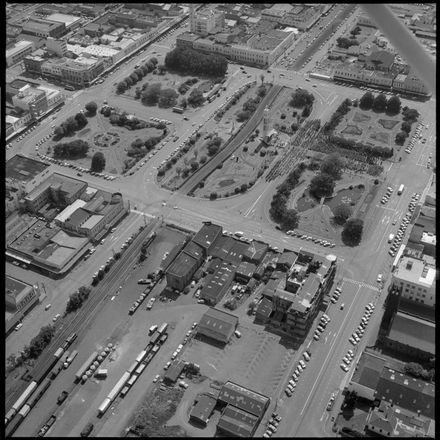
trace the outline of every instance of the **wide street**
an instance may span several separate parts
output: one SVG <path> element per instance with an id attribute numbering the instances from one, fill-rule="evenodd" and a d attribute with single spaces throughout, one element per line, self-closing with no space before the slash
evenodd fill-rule
<path id="1" fill-rule="evenodd" d="M 339 263 L 336 281 L 342 281 L 343 294 L 336 305 L 331 305 L 328 312 L 332 320 L 319 341 L 310 342 L 311 333 L 303 348 L 310 344 L 312 358 L 301 376 L 294 396 L 288 399 L 281 387 L 276 405 L 277 411 L 284 417 L 275 436 L 332 436 L 330 420 L 341 400 L 340 394 L 350 373 L 343 372 L 339 365 L 348 348 L 353 348 L 347 339 L 358 325 L 365 306 L 370 301 L 376 302 L 376 308 L 365 335 L 356 349 L 357 353 L 373 342 L 380 321 L 393 259 L 388 254 L 387 236 L 399 227 L 399 219 L 405 215 L 411 195 L 415 192 L 424 193 L 433 171 L 425 166 L 430 152 L 435 163 L 436 118 L 435 97 L 426 103 L 402 99 L 402 105 L 418 109 L 427 128 L 421 131 L 427 141 L 425 145 L 417 141 L 411 154 L 406 154 L 402 149 L 389 161 L 385 162 L 385 179 L 365 216 L 364 238 L 358 247 L 352 248 L 339 245 L 330 250 L 310 242 L 288 236 L 276 230 L 266 213 L 275 188 L 284 178 L 267 183 L 263 176 L 251 190 L 242 195 L 213 202 L 186 196 L 159 188 L 155 180 L 157 167 L 179 143 L 186 139 L 198 124 L 206 121 L 225 99 L 250 79 L 239 71 L 239 65 L 230 64 L 228 90 L 217 99 L 193 114 L 190 121 L 184 121 L 181 115 L 158 109 L 148 110 L 148 113 L 172 121 L 171 128 L 180 139 L 175 142 L 170 141 L 134 175 L 109 182 L 86 174 L 81 178 L 94 187 L 121 192 L 131 202 L 132 212 L 128 225 L 132 228 L 142 221 L 142 213 L 152 216 L 162 216 L 165 220 L 193 230 L 199 230 L 202 221 L 210 220 L 221 225 L 229 231 L 243 230 L 245 236 L 265 241 L 274 246 L 296 250 L 302 248 L 324 255 L 331 253 L 337 255 Z M 59 123 L 78 111 L 93 98 L 100 106 L 105 98 L 113 105 L 143 117 L 146 111 L 140 102 L 115 96 L 113 84 L 119 79 L 119 73 L 110 77 L 102 84 L 75 94 L 56 116 L 56 120 L 41 124 L 30 136 L 6 152 L 8 158 L 19 151 L 35 157 L 34 144 L 51 131 L 50 126 Z M 352 99 L 361 97 L 365 91 L 316 80 L 308 81 L 302 74 L 273 67 L 265 76 L 276 84 L 305 88 L 314 93 L 316 97 L 312 118 L 328 119 L 342 100 L 348 97 Z M 88 262 L 77 267 L 71 279 L 61 281 L 58 285 L 70 290 L 84 282 L 77 275 L 89 278 L 99 264 L 109 256 L 114 243 L 115 248 L 126 239 L 121 236 L 107 242 Z M 27 342 L 17 334 L 7 340 L 7 354 L 11 352 L 10 347 Z M 338 392 L 338 400 L 332 412 L 326 412 L 326 406 L 332 392 Z M 395 189 L 387 205 L 381 205 L 380 200 L 388 185 Z M 75 176 L 75 170 L 51 164 L 55 171 Z M 379 296 L 376 281 L 378 273 L 384 274 L 385 283 Z M 153 45 L 136 59 L 142 59 L 153 51 L 158 51 L 159 45 Z M 256 80 L 263 71 L 247 67 L 248 73 Z M 403 183 L 406 189 L 401 196 L 397 196 L 397 187 Z M 54 306 L 53 313 L 63 307 L 60 299 Z M 44 313 L 34 315 L 40 323 Z M 303 350 L 295 355 L 295 361 L 299 360 Z M 340 303 L 345 303 L 345 310 L 340 310 Z M 286 383 L 291 373 L 286 370 Z M 120 77 L 127 76 L 121 70 Z M 391 225 L 395 218 L 398 224 Z M 159 44 L 166 45 L 166 40 Z"/>

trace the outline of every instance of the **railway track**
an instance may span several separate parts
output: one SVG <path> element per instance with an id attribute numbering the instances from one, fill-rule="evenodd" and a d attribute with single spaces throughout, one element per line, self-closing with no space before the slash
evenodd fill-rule
<path id="1" fill-rule="evenodd" d="M 151 224 L 146 227 L 134 240 L 133 242 L 123 254 L 123 258 L 117 260 L 110 270 L 96 287 L 92 288 L 92 290 L 88 300 L 76 315 L 66 316 L 62 330 L 57 333 L 47 348 L 42 356 L 28 373 L 31 377 L 39 383 L 47 373 L 47 370 L 53 360 L 54 354 L 57 348 L 61 346 L 65 340 L 72 332 L 76 332 L 79 336 L 84 332 L 91 321 L 101 308 L 100 306 L 107 296 L 115 287 L 119 283 L 119 279 L 126 273 L 138 256 L 142 244 L 150 232 L 152 232 L 158 224 L 160 220 L 154 220 Z M 23 381 L 22 385 L 16 389 L 13 393 L 8 394 L 5 403 L 5 407 L 9 409 L 20 396 L 23 392 L 28 383 Z"/>

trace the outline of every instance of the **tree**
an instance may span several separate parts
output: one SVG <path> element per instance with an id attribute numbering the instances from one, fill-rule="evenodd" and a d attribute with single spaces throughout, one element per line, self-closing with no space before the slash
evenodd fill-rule
<path id="1" fill-rule="evenodd" d="M 292 94 L 292 98 L 289 104 L 290 106 L 298 108 L 304 107 L 309 105 L 310 106 L 313 104 L 314 100 L 314 96 L 306 90 L 305 89 L 297 88 Z"/>
<path id="2" fill-rule="evenodd" d="M 372 108 L 374 101 L 374 95 L 370 92 L 366 92 L 361 98 L 359 102 L 359 107 L 363 110 L 369 110 Z"/>
<path id="3" fill-rule="evenodd" d="M 105 168 L 106 161 L 105 160 L 104 154 L 101 152 L 97 152 L 93 155 L 91 165 L 91 171 L 94 172 L 102 172 Z"/>
<path id="4" fill-rule="evenodd" d="M 248 111 L 242 111 L 237 114 L 237 121 L 239 122 L 243 122 L 250 118 L 250 112 Z"/>
<path id="5" fill-rule="evenodd" d="M 387 102 L 387 106 L 386 110 L 388 114 L 392 115 L 396 115 L 399 114 L 401 107 L 401 103 L 400 98 L 394 95 L 389 98 Z"/>
<path id="6" fill-rule="evenodd" d="M 85 105 L 85 108 L 89 114 L 94 115 L 96 114 L 98 106 L 97 106 L 96 102 L 92 101 L 91 101 Z"/>
<path id="7" fill-rule="evenodd" d="M 332 196 L 335 184 L 333 177 L 330 175 L 325 173 L 321 173 L 313 178 L 311 181 L 310 188 L 309 190 L 312 195 L 318 199 L 322 197 L 327 197 Z"/>
<path id="8" fill-rule="evenodd" d="M 409 122 L 405 121 L 403 121 L 401 126 L 401 130 L 407 134 L 409 134 L 411 130 L 411 124 Z"/>
<path id="9" fill-rule="evenodd" d="M 177 102 L 177 99 L 178 95 L 175 90 L 169 88 L 160 91 L 160 95 L 158 103 L 159 107 L 163 108 L 167 108 L 175 106 Z"/>
<path id="10" fill-rule="evenodd" d="M 145 105 L 150 105 L 148 106 L 156 105 L 158 102 L 161 89 L 161 83 L 155 83 L 151 85 L 143 92 L 142 97 L 142 103 Z"/>
<path id="11" fill-rule="evenodd" d="M 128 87 L 131 87 L 134 83 L 134 81 L 132 77 L 130 76 L 127 77 L 123 80 L 127 83 Z"/>
<path id="12" fill-rule="evenodd" d="M 207 158 L 204 154 L 202 157 L 201 155 L 200 162 L 202 164 L 206 163 L 207 159 Z"/>
<path id="13" fill-rule="evenodd" d="M 375 97 L 372 108 L 376 111 L 379 112 L 383 112 L 386 110 L 387 106 L 387 100 L 386 95 L 381 93 Z"/>
<path id="14" fill-rule="evenodd" d="M 117 84 L 117 93 L 122 93 L 126 91 L 128 87 L 128 86 L 127 82 L 123 80 Z"/>
<path id="15" fill-rule="evenodd" d="M 81 128 L 88 124 L 88 121 L 86 117 L 83 113 L 80 112 L 75 115 L 75 120 L 77 121 L 78 127 L 79 128 Z"/>
<path id="16" fill-rule="evenodd" d="M 348 204 L 344 203 L 341 203 L 335 207 L 333 211 L 334 217 L 338 224 L 343 224 L 347 221 L 346 220 L 350 218 L 352 214 L 352 210 Z"/>
<path id="17" fill-rule="evenodd" d="M 409 362 L 404 365 L 404 372 L 414 377 L 420 377 L 422 376 L 424 371 L 423 367 L 419 364 L 414 362 Z"/>
<path id="18" fill-rule="evenodd" d="M 397 133 L 395 139 L 395 143 L 398 145 L 403 145 L 407 136 L 407 133 L 402 131 L 401 131 Z"/>
<path id="19" fill-rule="evenodd" d="M 338 153 L 334 153 L 326 157 L 321 166 L 321 172 L 331 175 L 336 180 L 341 178 L 342 169 L 344 164 L 343 161 Z"/>
<path id="20" fill-rule="evenodd" d="M 54 131 L 55 136 L 58 138 L 62 138 L 64 135 L 65 134 L 64 129 L 62 126 L 57 126 Z"/>
<path id="21" fill-rule="evenodd" d="M 210 195 L 210 200 L 214 200 L 217 199 L 218 196 L 216 192 L 212 192 Z"/>
<path id="22" fill-rule="evenodd" d="M 134 73 L 131 73 L 129 77 L 132 79 L 134 84 L 138 82 L 140 78 L 141 78 L 143 77 L 139 77 L 139 76 L 136 72 L 132 72 Z"/>
<path id="23" fill-rule="evenodd" d="M 347 244 L 356 245 L 360 243 L 362 235 L 363 229 L 363 220 L 355 218 L 350 218 L 352 219 L 347 220 L 344 226 L 341 236 L 343 241 Z"/>
<path id="24" fill-rule="evenodd" d="M 293 209 L 287 209 L 282 217 L 281 224 L 282 228 L 285 230 L 292 230 L 298 228 L 299 218 L 297 211 Z"/>
<path id="25" fill-rule="evenodd" d="M 341 38 L 337 38 L 336 43 L 337 41 L 337 46 L 344 49 L 348 49 L 350 47 L 354 45 L 359 45 L 359 42 L 355 39 L 348 39 L 344 37 L 339 37 Z"/>
<path id="26" fill-rule="evenodd" d="M 187 101 L 191 106 L 196 107 L 200 106 L 204 103 L 206 99 L 204 97 L 202 92 L 198 89 L 193 89 L 190 94 Z"/>

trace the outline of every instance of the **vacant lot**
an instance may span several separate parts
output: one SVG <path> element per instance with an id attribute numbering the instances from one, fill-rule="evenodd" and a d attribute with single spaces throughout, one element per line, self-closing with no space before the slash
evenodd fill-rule
<path id="1" fill-rule="evenodd" d="M 66 143 L 78 139 L 88 142 L 89 146 L 89 150 L 87 156 L 83 158 L 74 160 L 62 160 L 89 169 L 93 155 L 98 151 L 104 154 L 106 161 L 106 165 L 103 172 L 109 174 L 121 174 L 125 168 L 123 163 L 129 158 L 126 153 L 131 143 L 138 138 L 144 140 L 161 135 L 163 131 L 155 128 L 146 128 L 138 130 L 130 130 L 124 127 L 113 125 L 109 122 L 109 118 L 104 117 L 102 114 L 98 113 L 93 117 L 89 117 L 87 126 L 72 136 L 66 136 L 58 141 L 51 139 L 40 147 L 40 153 L 49 156 L 53 156 L 53 147 L 59 143 Z M 141 119 L 141 115 L 136 115 Z"/>

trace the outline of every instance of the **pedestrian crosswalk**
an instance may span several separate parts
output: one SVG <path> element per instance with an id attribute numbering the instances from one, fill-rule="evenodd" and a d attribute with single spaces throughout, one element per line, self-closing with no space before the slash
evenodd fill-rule
<path id="1" fill-rule="evenodd" d="M 368 288 L 377 292 L 381 290 L 376 286 L 366 283 L 362 281 L 359 281 L 347 278 L 344 277 L 343 280 L 344 281 L 353 283 L 359 285 L 359 286 Z"/>

